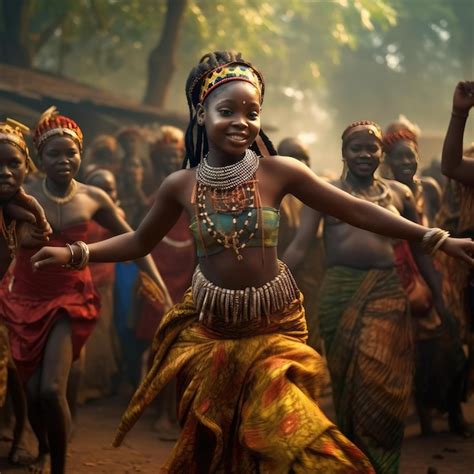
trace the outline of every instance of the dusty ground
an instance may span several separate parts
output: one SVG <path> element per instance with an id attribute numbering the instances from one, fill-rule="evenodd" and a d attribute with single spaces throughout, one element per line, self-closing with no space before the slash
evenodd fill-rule
<path id="1" fill-rule="evenodd" d="M 68 473 L 77 474 L 95 473 L 124 474 L 142 473 L 146 474 L 157 473 L 160 465 L 173 445 L 159 441 L 152 428 L 153 410 L 140 421 L 121 448 L 113 449 L 110 444 L 117 421 L 124 407 L 124 399 L 114 398 L 91 403 L 79 409 L 79 423 L 69 449 L 68 464 Z M 474 474 L 474 438 L 463 440 L 446 432 L 446 420 L 440 417 L 435 421 L 435 427 L 440 433 L 434 438 L 424 439 L 419 436 L 419 430 L 414 416 L 410 415 L 407 425 L 406 436 L 403 448 L 401 474 L 426 474 L 429 467 L 437 468 L 437 474 Z M 25 469 L 9 467 L 4 458 L 8 447 L 6 443 L 0 443 L 0 474 L 19 474 L 27 471 Z M 474 424 L 474 400 L 465 406 L 468 421 Z M 327 396 L 323 401 L 324 408 L 328 413 L 332 412 L 329 399 Z"/>

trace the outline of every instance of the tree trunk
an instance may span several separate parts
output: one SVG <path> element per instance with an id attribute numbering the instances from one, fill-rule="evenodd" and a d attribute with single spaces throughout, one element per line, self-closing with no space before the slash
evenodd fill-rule
<path id="1" fill-rule="evenodd" d="M 31 58 L 28 39 L 24 34 L 28 35 L 27 24 L 27 15 L 30 4 L 30 0 L 2 0 L 1 5 L 1 12 L 3 17 L 4 27 L 4 31 L 0 32 L 0 61 L 10 64 L 22 67 L 31 67 Z"/>
<path id="2" fill-rule="evenodd" d="M 148 79 L 144 101 L 146 103 L 158 107 L 163 107 L 167 97 L 171 80 L 176 68 L 176 54 L 178 49 L 179 37 L 185 10 L 187 4 L 187 0 L 167 0 L 167 11 L 162 34 L 157 45 L 151 52 L 148 59 Z"/>

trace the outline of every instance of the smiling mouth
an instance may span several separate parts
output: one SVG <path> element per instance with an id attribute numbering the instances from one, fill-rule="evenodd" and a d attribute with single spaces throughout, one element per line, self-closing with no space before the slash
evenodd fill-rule
<path id="1" fill-rule="evenodd" d="M 247 142 L 248 138 L 248 136 L 246 135 L 232 134 L 228 134 L 227 136 L 230 140 L 238 142 L 243 143 Z"/>

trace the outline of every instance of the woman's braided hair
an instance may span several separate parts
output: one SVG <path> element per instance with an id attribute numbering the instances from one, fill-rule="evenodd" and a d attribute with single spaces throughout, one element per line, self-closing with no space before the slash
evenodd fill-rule
<path id="1" fill-rule="evenodd" d="M 190 120 L 185 135 L 185 143 L 186 153 L 182 168 L 197 166 L 201 160 L 208 152 L 208 145 L 205 127 L 197 123 L 197 107 L 199 103 L 202 81 L 209 72 L 221 66 L 236 63 L 245 65 L 252 68 L 257 73 L 263 84 L 263 79 L 260 73 L 248 62 L 243 59 L 240 53 L 224 51 L 219 51 L 205 54 L 200 60 L 198 65 L 192 69 L 187 79 L 185 88 Z M 271 155 L 277 155 L 276 151 L 271 141 L 261 129 L 259 135 L 268 151 Z M 251 147 L 257 154 L 260 154 L 257 144 L 253 143 Z"/>

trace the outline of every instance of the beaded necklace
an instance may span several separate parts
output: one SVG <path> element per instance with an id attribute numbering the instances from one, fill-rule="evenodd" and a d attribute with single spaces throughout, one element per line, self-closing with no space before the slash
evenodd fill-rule
<path id="1" fill-rule="evenodd" d="M 377 195 L 373 196 L 369 196 L 361 193 L 358 193 L 347 180 L 343 181 L 343 189 L 348 192 L 352 195 L 360 199 L 366 200 L 386 209 L 395 214 L 400 214 L 398 210 L 394 205 L 390 188 L 387 183 L 379 179 L 375 178 L 372 183 L 377 186 L 380 191 Z"/>
<path id="2" fill-rule="evenodd" d="M 65 204 L 72 200 L 76 193 L 77 189 L 77 182 L 73 179 L 67 192 L 64 196 L 57 196 L 51 193 L 48 189 L 46 183 L 46 177 L 42 183 L 42 188 L 45 195 L 48 199 L 54 202 L 59 205 Z"/>
<path id="3" fill-rule="evenodd" d="M 206 155 L 198 165 L 196 176 L 198 183 L 214 188 L 221 189 L 227 189 L 234 188 L 252 178 L 255 174 L 258 168 L 259 162 L 259 158 L 253 150 L 247 149 L 243 158 L 237 162 L 231 165 L 220 167 L 212 167 L 209 163 Z"/>
<path id="4" fill-rule="evenodd" d="M 202 225 L 214 240 L 227 249 L 232 249 L 239 261 L 243 259 L 241 252 L 254 237 L 261 225 L 262 218 L 261 213 L 261 202 L 256 175 L 259 163 L 259 157 L 252 151 L 248 149 L 243 159 L 233 165 L 222 167 L 211 167 L 207 161 L 207 157 L 198 165 L 196 177 L 197 181 L 195 195 L 196 211 L 199 233 Z M 210 214 L 232 214 L 232 230 L 227 233 L 219 230 Z M 238 217 L 246 212 L 245 220 L 240 228 L 238 224 Z"/>

